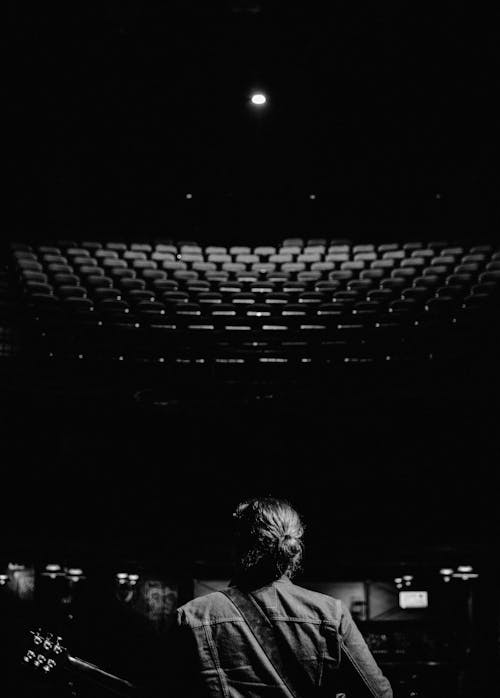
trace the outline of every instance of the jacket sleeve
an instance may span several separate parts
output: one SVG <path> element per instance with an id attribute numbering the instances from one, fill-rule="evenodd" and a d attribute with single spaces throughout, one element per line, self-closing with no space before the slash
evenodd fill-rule
<path id="1" fill-rule="evenodd" d="M 167 671 L 164 682 L 165 692 L 156 695 L 167 695 L 173 698 L 182 698 L 182 696 L 189 696 L 189 698 L 206 698 L 206 690 L 201 681 L 201 677 L 198 653 L 192 630 L 188 623 L 183 608 L 177 610 L 176 621 L 171 629 L 166 647 L 167 655 Z"/>
<path id="2" fill-rule="evenodd" d="M 342 603 L 341 610 L 341 619 L 339 629 L 341 652 L 341 665 L 343 664 L 350 678 L 350 683 L 357 685 L 359 690 L 364 684 L 364 695 L 379 698 L 393 698 L 393 692 L 389 682 L 378 666 L 365 641 L 353 620 L 349 611 Z"/>

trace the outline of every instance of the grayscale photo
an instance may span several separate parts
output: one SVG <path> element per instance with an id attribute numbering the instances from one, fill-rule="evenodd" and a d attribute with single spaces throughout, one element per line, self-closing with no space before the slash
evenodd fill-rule
<path id="1" fill-rule="evenodd" d="M 475 698 L 498 695 L 500 682 L 500 277 L 499 50 L 497 13 L 475 5 L 252 0 L 109 1 L 61 6 L 9 3 L 4 12 L 3 159 L 4 180 L 0 240 L 0 440 L 2 533 L 0 547 L 0 695 L 4 698 Z"/>

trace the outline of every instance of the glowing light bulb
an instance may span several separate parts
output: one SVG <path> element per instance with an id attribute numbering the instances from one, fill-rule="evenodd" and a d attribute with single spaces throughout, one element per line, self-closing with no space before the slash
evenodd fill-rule
<path id="1" fill-rule="evenodd" d="M 265 95 L 261 93 L 256 93 L 252 95 L 251 100 L 252 104 L 259 106 L 260 106 L 264 105 L 267 101 L 267 99 Z"/>

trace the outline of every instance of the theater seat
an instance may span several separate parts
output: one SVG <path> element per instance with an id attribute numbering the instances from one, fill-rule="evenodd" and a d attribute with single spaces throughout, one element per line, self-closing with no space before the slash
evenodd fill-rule
<path id="1" fill-rule="evenodd" d="M 280 347 L 276 360 L 292 365 L 297 358 L 297 348 L 312 361 L 332 355 L 385 361 L 385 355 L 404 357 L 432 353 L 432 348 L 448 351 L 454 329 L 460 332 L 462 346 L 474 343 L 462 338 L 487 332 L 498 311 L 500 280 L 500 247 L 489 242 L 482 244 L 451 243 L 445 240 L 400 242 L 357 242 L 342 238 L 308 238 L 298 236 L 259 245 L 233 244 L 200 244 L 192 240 L 177 241 L 71 240 L 32 244 L 20 242 L 12 246 L 10 266 L 20 302 L 26 310 L 25 320 L 46 328 L 43 352 L 49 343 L 75 348 L 65 336 L 65 321 L 71 325 L 71 337 L 84 343 L 88 355 L 125 356 L 123 342 L 127 343 L 127 361 L 155 356 L 155 341 L 186 358 L 191 351 L 212 361 L 209 346 L 222 348 L 228 361 L 231 351 L 245 350 L 245 364 L 260 365 L 261 347 Z M 34 340 L 29 350 L 36 352 L 38 344 Z"/>

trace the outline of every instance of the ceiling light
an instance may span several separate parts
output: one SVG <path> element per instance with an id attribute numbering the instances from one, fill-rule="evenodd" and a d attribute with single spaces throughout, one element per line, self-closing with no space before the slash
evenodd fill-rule
<path id="1" fill-rule="evenodd" d="M 251 101 L 254 105 L 258 106 L 262 106 L 267 103 L 267 99 L 265 95 L 261 93 L 254 93 L 251 97 Z"/>

